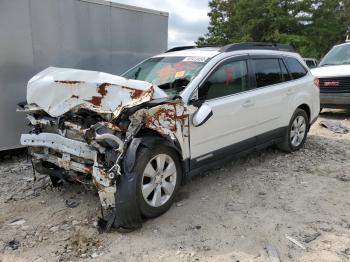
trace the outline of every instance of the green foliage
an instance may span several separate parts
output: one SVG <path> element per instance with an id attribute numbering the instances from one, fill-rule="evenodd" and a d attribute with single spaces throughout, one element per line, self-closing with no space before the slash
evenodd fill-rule
<path id="1" fill-rule="evenodd" d="M 319 58 L 323 56 L 334 44 L 344 42 L 348 26 L 350 26 L 350 0 L 263 0 L 213 0 L 209 2 L 210 12 L 209 11 L 210 22 L 207 34 L 198 38 L 197 44 L 201 46 L 206 45 L 224 45 L 230 43 L 253 41 L 260 42 L 274 42 L 292 44 L 304 57 L 314 57 Z"/>

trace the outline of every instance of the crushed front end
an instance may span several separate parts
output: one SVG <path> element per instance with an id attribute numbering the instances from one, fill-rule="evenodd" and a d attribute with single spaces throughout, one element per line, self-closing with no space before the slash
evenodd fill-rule
<path id="1" fill-rule="evenodd" d="M 165 137 L 179 144 L 184 153 L 188 155 L 188 117 L 189 113 L 180 100 L 169 100 L 167 96 L 161 89 L 146 82 L 129 80 L 119 77 L 98 72 L 55 68 L 48 68 L 31 79 L 28 84 L 27 93 L 27 104 L 21 105 L 20 111 L 26 112 L 30 128 L 29 133 L 21 135 L 21 144 L 28 147 L 29 153 L 32 157 L 34 167 L 38 172 L 49 175 L 54 185 L 58 185 L 63 180 L 82 183 L 86 185 L 94 185 L 97 189 L 103 212 L 103 229 L 108 231 L 115 223 L 118 200 L 118 184 L 123 178 L 123 159 L 138 132 L 143 129 L 152 130 Z M 147 104 L 154 99 L 163 102 Z M 126 213 L 131 213 L 121 208 Z"/>
<path id="2" fill-rule="evenodd" d="M 100 116 L 83 110 L 79 112 L 65 114 L 61 117 L 51 117 L 41 110 L 38 110 L 31 113 L 27 116 L 31 130 L 28 134 L 21 135 L 21 144 L 29 147 L 29 152 L 32 157 L 34 166 L 38 172 L 50 175 L 54 184 L 57 184 L 60 180 L 75 181 L 82 183 L 89 183 L 89 179 L 95 185 L 98 191 L 102 206 L 105 210 L 115 206 L 115 182 L 120 172 L 120 168 L 118 159 L 122 156 L 124 148 L 124 138 L 120 129 L 113 125 L 103 121 Z"/>

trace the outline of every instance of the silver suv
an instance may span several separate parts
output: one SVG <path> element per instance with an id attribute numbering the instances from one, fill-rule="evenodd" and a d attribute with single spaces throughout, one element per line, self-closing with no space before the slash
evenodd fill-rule
<path id="1" fill-rule="evenodd" d="M 143 218 L 155 218 L 170 209 L 181 182 L 190 177 L 239 153 L 246 152 L 276 144 L 284 151 L 291 152 L 302 148 L 310 127 L 316 119 L 320 110 L 319 91 L 303 59 L 286 45 L 258 43 L 245 43 L 209 48 L 183 47 L 173 49 L 144 61 L 128 71 L 122 77 L 98 72 L 56 68 L 49 68 L 35 76 L 29 81 L 27 91 L 27 104 L 21 106 L 27 113 L 32 132 L 21 136 L 21 144 L 28 146 L 36 170 L 50 176 L 54 185 L 58 185 L 64 180 L 90 183 L 96 186 L 103 209 L 103 218 L 99 221 L 100 228 L 107 231 L 113 226 L 118 229 L 133 229 L 139 227 Z"/>

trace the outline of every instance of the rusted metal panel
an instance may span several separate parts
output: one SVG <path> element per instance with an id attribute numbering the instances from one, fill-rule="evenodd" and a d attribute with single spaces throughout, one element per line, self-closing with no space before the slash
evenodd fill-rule
<path id="1" fill-rule="evenodd" d="M 176 100 L 173 100 L 152 108 L 148 109 L 142 109 L 138 111 L 132 116 L 130 117 L 132 121 L 130 128 L 132 128 L 138 124 L 144 124 L 145 127 L 156 131 L 163 136 L 168 136 L 172 139 L 177 141 L 181 145 L 183 159 L 188 158 L 189 156 L 188 138 L 189 130 L 189 119 L 190 115 L 194 113 L 197 107 L 186 105 L 179 99 Z"/>
<path id="2" fill-rule="evenodd" d="M 50 133 L 42 133 L 37 135 L 35 134 L 22 134 L 21 139 L 21 144 L 25 146 L 40 147 L 44 147 L 51 148 L 58 151 L 68 153 L 80 157 L 87 159 L 94 160 L 96 159 L 96 151 L 85 143 L 63 137 L 61 135 Z"/>
<path id="3" fill-rule="evenodd" d="M 27 89 L 27 103 L 37 105 L 53 117 L 59 116 L 73 109 L 77 110 L 83 108 L 91 110 L 99 113 L 112 114 L 114 118 L 118 116 L 123 109 L 135 106 L 153 99 L 168 97 L 165 92 L 150 83 L 136 80 L 129 80 L 122 77 L 100 72 L 82 70 L 58 68 L 50 67 L 36 75 L 29 81 Z"/>

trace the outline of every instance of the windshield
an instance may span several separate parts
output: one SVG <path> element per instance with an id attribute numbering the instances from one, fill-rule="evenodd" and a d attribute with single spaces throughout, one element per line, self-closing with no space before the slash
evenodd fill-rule
<path id="1" fill-rule="evenodd" d="M 143 62 L 137 66 L 126 72 L 123 77 L 130 79 L 142 80 L 153 83 L 165 91 L 168 95 L 173 96 L 178 95 L 199 72 L 202 69 L 209 59 L 205 57 L 157 57 L 155 58 L 151 58 Z"/>
<path id="2" fill-rule="evenodd" d="M 337 65 L 350 64 L 350 44 L 345 45 L 337 46 L 331 49 L 321 62 L 320 65 L 321 66 L 332 65 Z"/>

